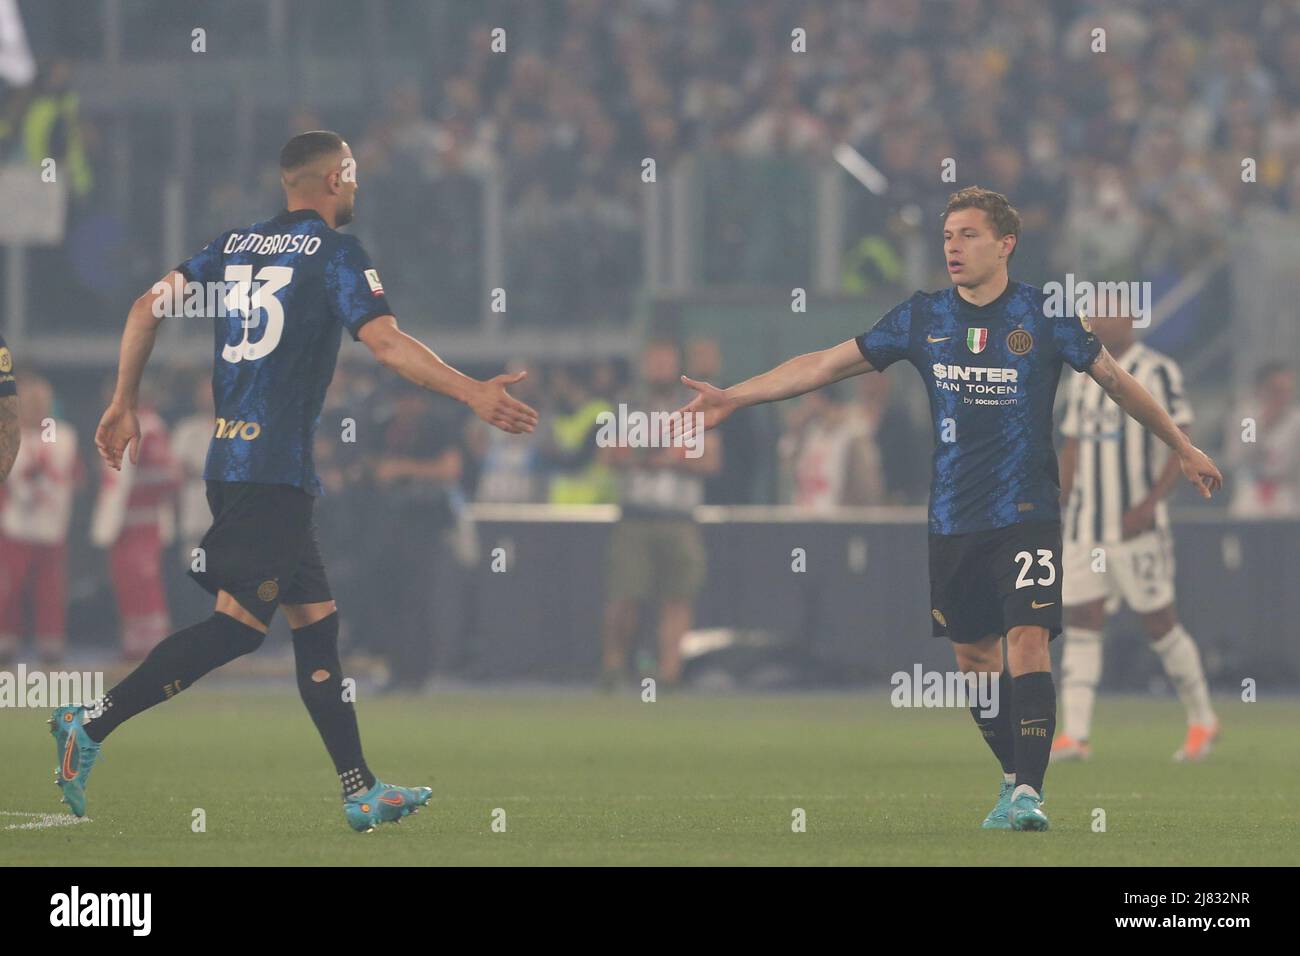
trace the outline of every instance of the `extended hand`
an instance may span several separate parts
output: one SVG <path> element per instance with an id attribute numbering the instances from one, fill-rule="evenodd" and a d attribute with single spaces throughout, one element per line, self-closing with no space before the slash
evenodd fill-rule
<path id="1" fill-rule="evenodd" d="M 1219 470 L 1210 457 L 1198 448 L 1189 444 L 1186 450 L 1180 456 L 1180 465 L 1183 473 L 1198 489 L 1203 498 L 1210 499 L 1212 492 L 1222 488 L 1223 479 Z"/>
<path id="2" fill-rule="evenodd" d="M 511 374 L 503 374 L 477 384 L 468 401 L 469 406 L 481 420 L 504 431 L 515 434 L 533 431 L 539 419 L 538 413 L 531 407 L 509 395 L 505 387 L 526 378 L 526 370 Z"/>
<path id="3" fill-rule="evenodd" d="M 691 436 L 694 431 L 698 413 L 703 415 L 703 426 L 705 430 L 714 428 L 732 414 L 737 407 L 727 396 L 725 391 L 707 383 L 695 381 L 683 375 L 681 382 L 698 393 L 694 399 L 675 413 L 681 416 L 685 437 Z"/>
<path id="4" fill-rule="evenodd" d="M 129 447 L 129 457 L 132 464 L 136 464 L 138 459 L 140 430 L 137 416 L 134 410 L 125 406 L 113 404 L 104 412 L 95 434 L 95 445 L 102 459 L 114 470 L 120 470 L 124 453 Z"/>

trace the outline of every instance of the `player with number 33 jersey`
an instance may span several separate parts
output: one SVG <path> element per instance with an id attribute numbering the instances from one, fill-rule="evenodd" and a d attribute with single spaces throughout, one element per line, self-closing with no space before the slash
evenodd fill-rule
<path id="1" fill-rule="evenodd" d="M 462 401 L 484 421 L 510 433 L 532 432 L 537 412 L 510 396 L 505 387 L 523 377 L 523 371 L 482 382 L 460 373 L 398 327 L 377 273 L 357 239 L 336 230 L 353 220 L 357 167 L 348 144 L 336 133 L 317 129 L 291 138 L 280 153 L 280 172 L 287 208 L 274 218 L 224 232 L 134 302 L 126 321 L 114 396 L 96 431 L 96 448 L 110 468 L 119 469 L 126 455 L 135 462 L 141 437 L 137 409 L 140 382 L 161 320 L 185 321 L 193 301 L 213 327 L 213 432 L 204 472 L 214 522 L 195 550 L 189 574 L 217 598 L 212 617 L 164 638 L 134 671 L 92 705 L 58 708 L 50 721 L 60 764 L 56 779 L 73 814 L 85 815 L 87 778 L 105 738 L 128 719 L 181 693 L 208 672 L 260 647 L 275 612 L 282 611 L 292 630 L 298 688 L 342 783 L 345 819 L 358 832 L 399 820 L 428 803 L 431 789 L 391 786 L 377 779 L 366 765 L 351 697 L 345 693 L 338 649 L 339 617 L 317 543 L 312 505 L 322 489 L 311 459 L 314 435 L 344 330 L 367 346 L 381 363 L 416 385 Z"/>

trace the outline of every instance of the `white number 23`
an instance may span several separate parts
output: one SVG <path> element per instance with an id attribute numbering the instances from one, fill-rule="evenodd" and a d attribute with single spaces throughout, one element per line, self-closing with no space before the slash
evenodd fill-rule
<path id="1" fill-rule="evenodd" d="M 1052 562 L 1053 552 L 1048 549 L 1037 549 L 1038 559 L 1037 563 L 1046 569 L 1046 576 L 1035 581 L 1030 579 L 1028 575 L 1034 563 L 1034 557 L 1027 551 L 1022 551 L 1016 554 L 1015 559 L 1021 566 L 1015 584 L 1016 589 L 1031 587 L 1035 585 L 1046 586 L 1053 584 L 1056 579 L 1056 571 Z"/>

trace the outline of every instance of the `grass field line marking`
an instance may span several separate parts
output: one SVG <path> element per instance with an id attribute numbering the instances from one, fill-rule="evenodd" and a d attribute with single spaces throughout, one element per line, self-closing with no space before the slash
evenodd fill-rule
<path id="1" fill-rule="evenodd" d="M 78 817 L 67 814 L 38 813 L 15 811 L 0 811 L 0 816 L 5 816 L 31 818 L 29 822 L 9 824 L 2 829 L 9 830 L 29 830 L 74 825 L 91 822 L 90 818 Z"/>

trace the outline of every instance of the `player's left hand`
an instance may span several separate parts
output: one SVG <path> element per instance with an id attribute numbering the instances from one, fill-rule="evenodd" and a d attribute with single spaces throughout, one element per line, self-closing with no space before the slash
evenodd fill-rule
<path id="1" fill-rule="evenodd" d="M 1211 458 L 1198 448 L 1189 444 L 1180 455 L 1180 465 L 1183 473 L 1197 488 L 1203 498 L 1209 499 L 1212 493 L 1222 488 L 1223 478 L 1219 470 Z"/>
<path id="2" fill-rule="evenodd" d="M 138 419 L 134 409 L 113 403 L 105 412 L 97 428 L 95 435 L 95 445 L 102 459 L 114 470 L 121 470 L 124 451 L 128 453 L 132 465 L 138 462 L 140 431 Z"/>

